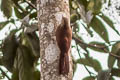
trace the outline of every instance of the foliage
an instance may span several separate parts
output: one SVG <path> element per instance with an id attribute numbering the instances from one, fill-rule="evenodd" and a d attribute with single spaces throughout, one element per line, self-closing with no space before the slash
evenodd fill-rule
<path id="1" fill-rule="evenodd" d="M 98 80 L 111 79 L 114 80 L 113 76 L 115 76 L 120 77 L 119 72 L 120 72 L 119 67 L 120 69 L 120 62 L 119 58 L 120 54 L 119 55 L 120 49 L 120 42 L 114 42 L 114 45 L 109 39 L 110 35 L 108 35 L 108 31 L 106 27 L 108 26 L 112 29 L 120 36 L 120 35 L 119 31 L 115 28 L 114 23 L 109 17 L 102 12 L 101 13 L 102 5 L 106 3 L 108 1 L 104 0 L 102 3 L 102 0 L 69 0 L 70 2 L 71 24 L 73 28 L 73 40 L 77 43 L 72 46 L 77 50 L 79 55 L 79 59 L 75 60 L 73 57 L 73 63 L 74 73 L 75 73 L 78 67 L 77 66 L 77 64 L 85 65 L 84 66 L 90 75 L 85 77 L 83 80 L 94 80 L 97 78 Z M 37 34 L 37 23 L 35 23 L 35 21 L 37 22 L 37 11 L 35 5 L 36 7 L 36 0 L 29 0 L 29 2 L 26 0 L 2 0 L 0 8 L 7 20 L 2 22 L 0 22 L 0 31 L 1 31 L 10 24 L 11 24 L 17 27 L 9 32 L 5 39 L 0 42 L 0 66 L 2 66 L 6 67 L 8 71 L 12 72 L 12 79 L 10 80 L 40 80 L 40 71 L 36 69 L 36 66 L 38 66 L 39 52 L 39 39 Z M 93 50 L 102 53 L 109 54 L 108 59 L 108 68 L 107 70 L 103 70 L 101 64 L 98 60 L 93 57 L 90 56 L 90 54 L 89 50 Z M 104 42 L 92 41 L 91 41 L 87 43 L 81 35 L 79 35 L 81 28 L 82 26 L 86 30 L 88 35 L 90 35 L 90 38 L 94 37 L 95 34 L 92 33 L 96 32 L 99 36 Z M 98 74 L 98 75 L 89 70 L 88 67 L 90 67 L 94 69 Z M 22 23 L 20 26 L 16 25 L 17 20 L 18 21 Z M 117 67 L 119 68 L 114 68 L 115 60 L 117 63 Z M 7 75 L 1 75 L 4 73 L 0 74 L 0 79 Z M 85 53 L 84 54 L 80 52 L 81 49 L 85 51 Z M 16 18 L 12 17 L 14 12 Z M 24 6 L 23 5 L 21 5 L 26 3 L 28 5 Z M 81 54 L 85 55 L 83 56 L 85 57 L 81 57 Z M 77 46 L 78 47 L 80 48 L 78 50 Z M 9 26 L 12 27 L 14 26 Z M 112 48 L 109 47 L 111 46 Z M 109 74 L 111 73 L 112 75 Z M 103 78 L 105 75 L 104 79 Z"/>
<path id="2" fill-rule="evenodd" d="M 1 5 L 1 11 L 2 11 L 4 15 L 7 19 L 6 21 L 0 22 L 0 30 L 4 29 L 4 28 L 9 25 L 6 24 L 11 24 L 13 25 L 9 27 L 17 26 L 16 27 L 16 28 L 11 30 L 7 36 L 6 34 L 6 38 L 2 40 L 0 44 L 1 44 L 1 52 L 0 54 L 4 56 L 0 59 L 2 63 L 0 66 L 3 66 L 7 68 L 7 70 L 14 74 L 12 74 L 12 76 L 11 80 L 40 80 L 40 71 L 35 67 L 39 65 L 38 61 L 39 57 L 39 39 L 37 33 L 37 28 L 33 29 L 33 24 L 37 24 L 35 23 L 29 23 L 29 21 L 33 19 L 36 20 L 36 8 L 31 7 L 30 5 L 29 5 L 25 7 L 21 5 L 26 3 L 29 4 L 29 3 L 24 0 L 2 0 Z M 0 71 L 3 73 L 1 75 L 0 73 L 0 77 L 5 76 L 7 76 L 9 80 L 9 76 L 5 73 L 4 75 L 3 72 L 5 71 Z M 22 24 L 19 28 L 16 24 L 17 21 L 21 22 Z M 37 0 L 31 0 L 30 2 L 35 5 L 35 1 Z M 26 18 L 27 15 L 30 15 L 27 18 L 29 18 L 30 16 L 30 18 L 27 22 Z M 15 14 L 16 18 L 13 17 L 13 13 Z M 2 68 L 0 69 L 1 70 L 2 70 Z M 31 13 L 32 11 L 33 13 Z M 34 9 L 34 12 L 33 11 Z"/>
<path id="3" fill-rule="evenodd" d="M 75 68 L 74 68 L 76 71 L 77 64 L 81 64 L 85 66 L 86 66 L 85 68 L 88 72 L 91 75 L 86 77 L 82 80 L 95 80 L 97 76 L 97 80 L 114 80 L 113 77 L 114 76 L 119 76 L 115 74 L 119 74 L 114 68 L 115 62 L 117 62 L 117 68 L 118 70 L 120 65 L 119 62 L 120 62 L 119 57 L 120 59 L 119 52 L 120 52 L 119 45 L 120 44 L 119 41 L 113 42 L 110 41 L 110 35 L 108 35 L 108 31 L 110 31 L 106 28 L 109 27 L 114 30 L 117 34 L 119 36 L 120 36 L 120 32 L 115 28 L 114 23 L 110 18 L 101 11 L 102 7 L 102 5 L 106 3 L 108 1 L 104 0 L 103 1 L 101 0 L 70 0 L 70 5 L 71 19 L 71 23 L 73 27 L 73 32 L 76 32 L 73 35 L 73 39 L 76 43 L 75 45 L 80 47 L 78 50 L 77 47 L 71 47 L 77 50 L 80 58 L 76 60 L 72 60 L 74 61 Z M 90 53 L 89 50 L 93 50 L 102 53 L 109 54 L 108 59 L 108 70 L 102 70 L 102 68 L 99 61 L 90 56 L 90 54 L 94 54 L 95 53 Z M 86 41 L 86 38 L 82 37 L 82 35 L 80 35 L 81 27 L 82 27 L 86 30 L 87 34 L 91 36 L 91 38 L 94 37 L 95 34 L 92 34 L 96 32 L 103 41 Z M 91 67 L 99 74 L 97 75 L 96 75 L 91 72 L 88 67 Z M 84 56 L 85 57 L 81 57 L 82 53 Z M 79 50 L 84 50 L 84 52 L 83 52 Z M 115 75 L 109 75 L 113 73 Z M 108 5 L 110 2 L 110 0 L 109 0 Z M 78 19 L 79 21 L 79 26 L 78 23 Z M 86 56 L 87 54 L 87 58 Z M 114 72 L 115 70 L 115 73 Z"/>

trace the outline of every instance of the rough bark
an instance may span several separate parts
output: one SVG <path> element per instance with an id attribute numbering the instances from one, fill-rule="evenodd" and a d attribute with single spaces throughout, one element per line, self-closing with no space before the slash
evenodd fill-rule
<path id="1" fill-rule="evenodd" d="M 56 38 L 55 33 L 57 28 L 60 24 L 62 20 L 62 16 L 68 17 L 68 19 L 70 18 L 69 7 L 69 0 L 37 0 L 38 19 L 39 32 L 40 46 L 40 50 L 41 66 L 41 80 L 72 80 L 72 71 L 73 73 L 72 66 L 72 62 L 71 57 L 69 54 L 70 60 L 70 70 L 69 74 L 64 76 L 65 75 L 59 75 L 59 63 L 60 51 L 58 47 L 56 42 Z"/>

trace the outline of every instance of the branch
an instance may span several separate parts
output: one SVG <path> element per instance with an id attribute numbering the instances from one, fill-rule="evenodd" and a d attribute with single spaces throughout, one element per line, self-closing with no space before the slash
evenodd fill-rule
<path id="1" fill-rule="evenodd" d="M 92 47 L 96 48 L 101 49 L 105 52 L 110 54 L 110 55 L 119 59 L 120 59 L 120 56 L 117 55 L 108 51 L 103 47 L 101 47 L 89 44 L 86 43 L 81 40 L 73 34 L 73 37 L 72 38 L 79 43 L 85 45 L 87 47 Z"/>
<path id="2" fill-rule="evenodd" d="M 31 3 L 27 0 L 26 1 L 29 5 L 35 9 L 37 9 L 35 5 Z"/>
<path id="3" fill-rule="evenodd" d="M 0 68 L 0 70 L 4 76 L 5 76 L 9 79 L 7 80 L 11 80 L 8 75 L 4 72 L 2 68 Z"/>

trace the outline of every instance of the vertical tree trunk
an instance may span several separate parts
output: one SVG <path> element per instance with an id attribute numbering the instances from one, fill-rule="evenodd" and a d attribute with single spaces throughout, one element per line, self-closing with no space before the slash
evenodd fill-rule
<path id="1" fill-rule="evenodd" d="M 69 58 L 70 62 L 70 70 L 69 74 L 64 76 L 65 75 L 59 75 L 59 63 L 60 51 L 58 47 L 56 42 L 56 38 L 55 33 L 57 28 L 60 24 L 62 20 L 62 16 L 64 16 L 68 18 L 69 19 L 70 19 L 69 6 L 69 0 L 37 0 L 38 19 L 39 32 L 40 38 L 39 36 L 40 42 L 40 50 L 41 66 L 41 80 L 72 80 L 72 71 L 73 73 L 72 66 L 72 61 L 70 56 L 69 54 L 70 60 Z"/>

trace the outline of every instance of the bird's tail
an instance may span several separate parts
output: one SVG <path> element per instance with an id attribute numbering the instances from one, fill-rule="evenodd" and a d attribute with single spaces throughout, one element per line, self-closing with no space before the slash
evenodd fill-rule
<path id="1" fill-rule="evenodd" d="M 59 73 L 63 75 L 67 75 L 69 72 L 69 58 L 68 53 L 61 53 L 60 55 L 59 68 Z"/>

